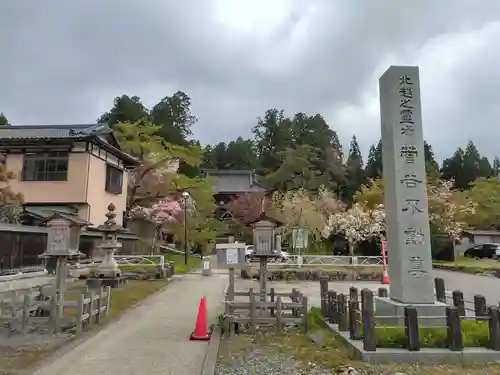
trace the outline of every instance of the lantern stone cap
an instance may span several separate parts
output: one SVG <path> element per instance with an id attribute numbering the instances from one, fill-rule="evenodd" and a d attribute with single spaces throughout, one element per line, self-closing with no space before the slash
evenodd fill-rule
<path id="1" fill-rule="evenodd" d="M 107 207 L 108 211 L 105 215 L 107 219 L 106 220 L 103 224 L 98 226 L 97 229 L 98 230 L 102 232 L 120 232 L 124 230 L 123 226 L 117 225 L 115 218 L 117 216 L 115 212 L 116 208 L 114 204 L 110 203 Z"/>
<path id="2" fill-rule="evenodd" d="M 55 219 L 59 218 L 64 219 L 74 224 L 81 226 L 81 227 L 88 226 L 92 225 L 92 223 L 79 217 L 78 216 L 65 213 L 57 212 L 57 210 L 54 214 L 49 217 L 44 219 L 43 222 L 46 224 L 52 220 Z"/>

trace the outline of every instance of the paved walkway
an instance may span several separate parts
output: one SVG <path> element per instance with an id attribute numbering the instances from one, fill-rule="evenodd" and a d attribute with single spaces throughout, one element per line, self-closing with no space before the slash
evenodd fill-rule
<path id="1" fill-rule="evenodd" d="M 118 321 L 111 324 L 98 333 L 36 372 L 32 375 L 136 375 L 140 374 L 157 375 L 197 375 L 201 372 L 207 349 L 207 342 L 188 341 L 194 327 L 200 299 L 204 294 L 207 298 L 210 322 L 215 322 L 216 313 L 223 309 L 223 296 L 228 280 L 227 275 L 217 274 L 205 278 L 198 273 L 186 275 L 183 279 L 175 281 L 163 291 L 157 294 L 138 307 L 128 312 Z"/>

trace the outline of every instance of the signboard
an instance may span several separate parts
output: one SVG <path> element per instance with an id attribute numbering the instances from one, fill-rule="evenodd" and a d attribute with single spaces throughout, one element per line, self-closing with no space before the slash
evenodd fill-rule
<path id="1" fill-rule="evenodd" d="M 237 248 L 235 249 L 227 249 L 226 252 L 226 264 L 229 265 L 236 265 L 239 263 L 238 260 L 238 250 Z"/>
<path id="2" fill-rule="evenodd" d="M 294 228 L 292 232 L 292 247 L 295 249 L 306 249 L 308 246 L 308 230 L 304 228 Z"/>
<path id="3" fill-rule="evenodd" d="M 240 268 L 246 265 L 245 258 L 245 244 L 241 243 L 225 243 L 221 244 L 216 244 L 216 249 L 218 266 L 224 268 Z"/>

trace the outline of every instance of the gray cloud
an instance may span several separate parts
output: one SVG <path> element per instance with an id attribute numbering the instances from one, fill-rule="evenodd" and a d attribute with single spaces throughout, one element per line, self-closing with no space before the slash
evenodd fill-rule
<path id="1" fill-rule="evenodd" d="M 113 98 L 124 93 L 141 96 L 148 105 L 178 89 L 185 91 L 193 98 L 193 109 L 200 120 L 195 129 L 195 136 L 206 142 L 226 141 L 239 135 L 248 136 L 256 118 L 270 107 L 283 108 L 291 114 L 298 111 L 322 113 L 345 142 L 355 132 L 364 150 L 379 137 L 377 94 L 377 78 L 391 63 L 419 64 L 421 69 L 426 138 L 432 143 L 439 157 L 445 157 L 471 137 L 488 156 L 495 156 L 500 129 L 494 129 L 499 113 L 500 94 L 496 90 L 500 81 L 496 70 L 500 63 L 500 1 L 488 0 L 478 3 L 472 0 L 382 0 L 369 2 L 360 0 L 298 0 L 267 2 L 254 1 L 254 7 L 238 9 L 221 20 L 214 5 L 228 4 L 228 0 L 138 1 L 108 0 L 23 2 L 14 0 L 2 0 L 0 4 L 0 44 L 3 48 L 0 63 L 0 108 L 14 124 L 27 124 L 91 122 L 112 105 Z M 240 28 L 229 29 L 228 22 Z M 254 23 L 249 17 L 254 13 Z"/>

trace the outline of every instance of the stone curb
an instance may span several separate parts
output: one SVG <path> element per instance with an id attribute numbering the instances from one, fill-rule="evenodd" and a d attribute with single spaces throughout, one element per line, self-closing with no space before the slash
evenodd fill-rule
<path id="1" fill-rule="evenodd" d="M 27 369 L 18 371 L 18 375 L 32 375 L 49 363 L 53 362 L 57 358 L 65 354 L 83 343 L 90 338 L 95 336 L 103 329 L 120 321 L 131 311 L 155 297 L 158 294 L 162 292 L 178 280 L 183 280 L 181 279 L 171 278 L 168 283 L 162 288 L 128 308 L 125 312 L 115 319 L 107 322 L 101 325 L 94 325 L 93 329 L 85 332 L 79 337 L 69 341 L 54 352 L 50 354 Z"/>
<path id="2" fill-rule="evenodd" d="M 211 336 L 211 339 L 208 344 L 207 353 L 204 362 L 202 370 L 201 375 L 214 375 L 216 370 L 216 365 L 218 357 L 218 352 L 220 343 L 221 335 L 221 330 L 219 326 L 215 326 Z"/>

